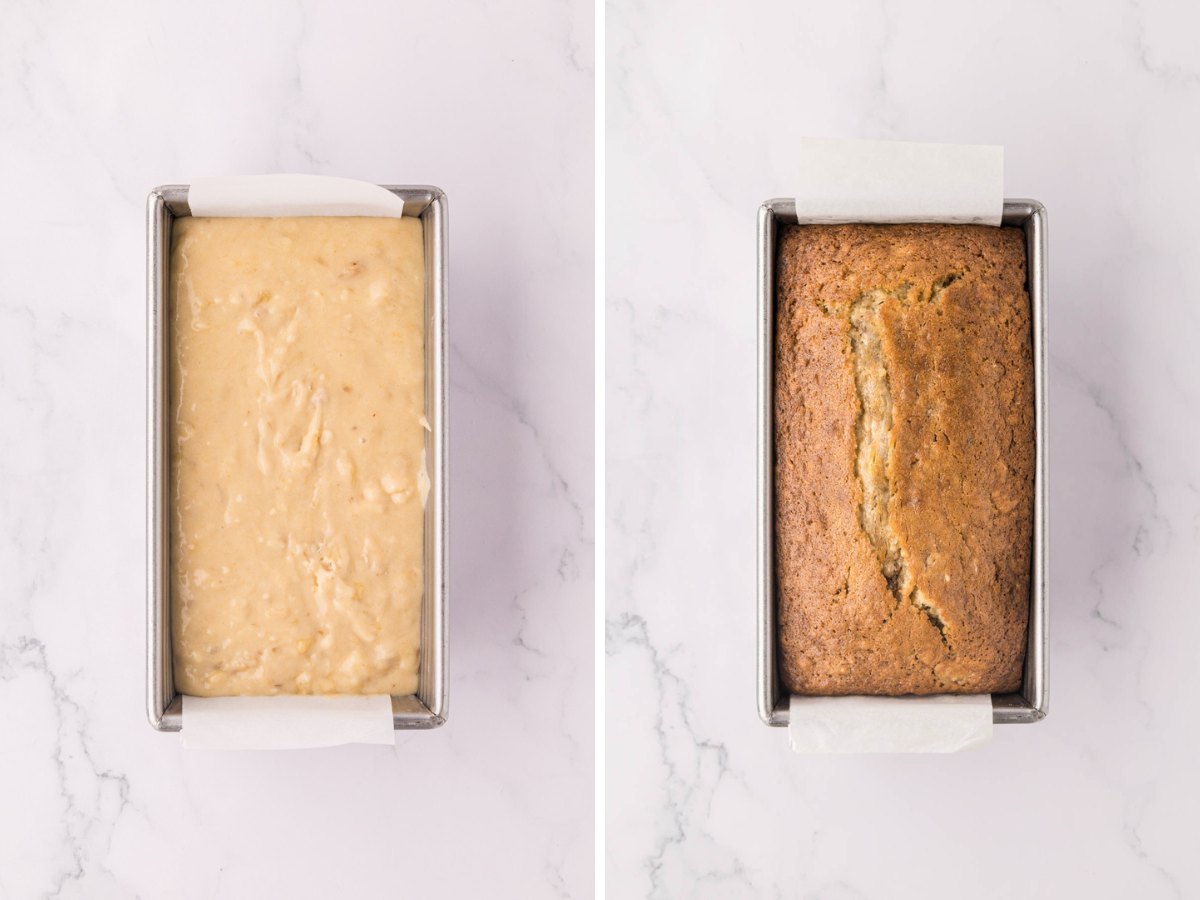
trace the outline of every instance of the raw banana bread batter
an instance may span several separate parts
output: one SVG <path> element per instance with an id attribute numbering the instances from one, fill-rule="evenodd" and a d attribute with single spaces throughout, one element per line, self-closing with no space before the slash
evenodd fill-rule
<path id="1" fill-rule="evenodd" d="M 366 693 L 410 694 L 418 687 L 425 477 L 423 246 L 420 221 L 413 218 L 184 218 L 174 223 L 170 281 L 171 369 L 171 571 L 175 682 L 179 692 L 197 696 Z"/>

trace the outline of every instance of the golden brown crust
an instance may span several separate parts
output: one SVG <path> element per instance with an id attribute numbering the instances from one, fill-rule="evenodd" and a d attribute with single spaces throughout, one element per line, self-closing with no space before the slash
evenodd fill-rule
<path id="1" fill-rule="evenodd" d="M 1019 229 L 944 225 L 782 226 L 777 267 L 775 391 L 776 517 L 780 674 L 786 690 L 800 694 L 909 694 L 1006 692 L 1020 689 L 1029 601 L 1033 478 L 1033 390 L 1031 325 L 1023 237 Z"/>

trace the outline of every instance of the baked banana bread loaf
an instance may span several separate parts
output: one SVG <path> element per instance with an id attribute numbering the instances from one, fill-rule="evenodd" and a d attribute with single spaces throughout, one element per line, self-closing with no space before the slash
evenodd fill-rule
<path id="1" fill-rule="evenodd" d="M 775 393 L 776 537 L 780 675 L 786 690 L 798 694 L 915 694 L 1008 692 L 1020 689 L 1029 606 L 1034 448 L 1031 313 L 1025 282 L 1025 244 L 1020 229 L 953 225 L 781 226 L 777 262 Z"/>

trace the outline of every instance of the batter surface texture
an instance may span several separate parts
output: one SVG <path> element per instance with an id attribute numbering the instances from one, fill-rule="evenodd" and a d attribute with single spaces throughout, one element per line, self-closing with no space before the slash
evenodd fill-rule
<path id="1" fill-rule="evenodd" d="M 777 262 L 775 391 L 777 589 L 781 681 L 793 694 L 911 694 L 1008 692 L 1020 689 L 1029 605 L 1033 478 L 1033 385 L 1030 305 L 1025 286 L 1025 242 L 1020 229 L 942 225 L 781 226 Z"/>
<path id="2" fill-rule="evenodd" d="M 420 220 L 403 218 L 181 218 L 174 225 L 170 280 L 171 374 L 171 572 L 175 681 L 178 691 L 195 696 L 360 693 L 410 694 L 417 689 L 422 588 L 424 469 L 424 403 L 423 250 Z"/>

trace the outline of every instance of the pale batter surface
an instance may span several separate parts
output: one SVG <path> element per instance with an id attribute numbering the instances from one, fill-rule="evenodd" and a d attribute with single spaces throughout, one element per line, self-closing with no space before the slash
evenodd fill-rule
<path id="1" fill-rule="evenodd" d="M 425 477 L 423 245 L 419 219 L 405 218 L 181 218 L 174 223 L 171 278 L 172 378 L 172 612 L 176 688 L 195 696 L 416 692 L 419 655 Z"/>

